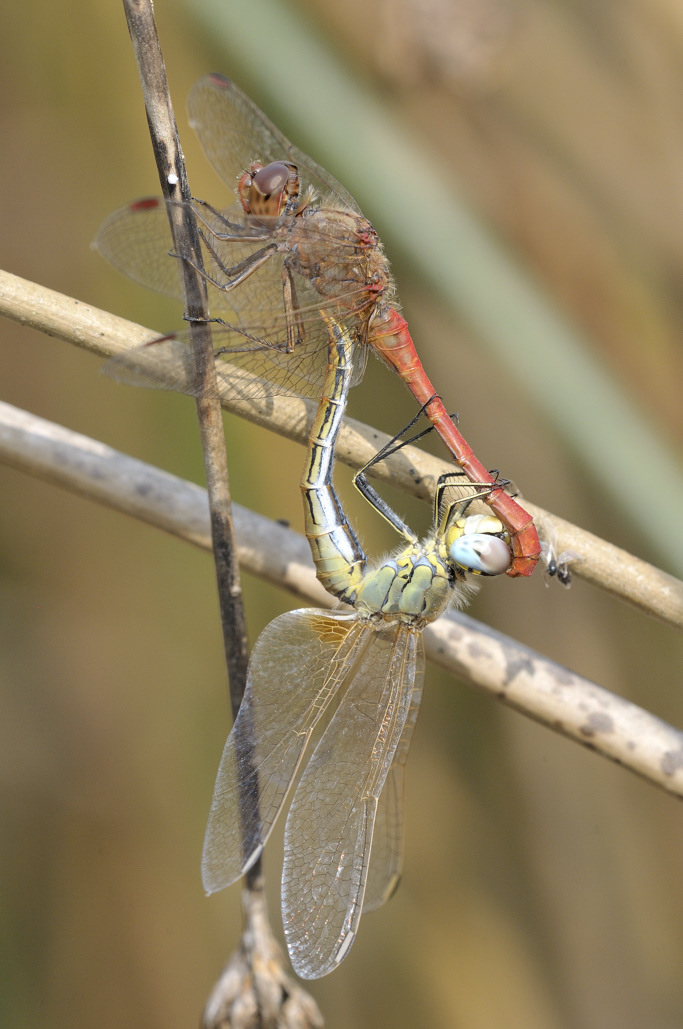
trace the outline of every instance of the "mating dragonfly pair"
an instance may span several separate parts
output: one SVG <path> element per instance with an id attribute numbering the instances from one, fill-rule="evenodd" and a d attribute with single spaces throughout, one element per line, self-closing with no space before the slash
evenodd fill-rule
<path id="1" fill-rule="evenodd" d="M 229 391 L 249 398 L 287 392 L 319 399 L 302 481 L 306 529 L 320 582 L 353 611 L 298 610 L 275 619 L 258 638 L 251 660 L 245 697 L 221 759 L 206 835 L 202 868 L 205 888 L 211 893 L 235 881 L 256 862 L 303 760 L 305 749 L 327 708 L 343 693 L 298 784 L 287 820 L 282 888 L 284 930 L 293 966 L 304 979 L 326 975 L 348 954 L 362 911 L 377 907 L 392 894 L 400 876 L 404 766 L 420 702 L 423 677 L 421 638 L 424 626 L 468 598 L 471 573 L 530 575 L 541 551 L 531 518 L 480 463 L 453 422 L 424 371 L 405 322 L 394 306 L 394 287 L 378 237 L 349 194 L 332 177 L 291 144 L 235 85 L 215 74 L 198 81 L 189 97 L 190 119 L 214 168 L 231 190 L 236 187 L 238 203 L 224 213 L 199 200 L 192 203 L 199 229 L 219 381 Z M 407 539 L 402 551 L 372 571 L 332 486 L 334 447 L 351 385 L 361 377 L 368 345 L 402 376 L 460 468 L 438 482 L 433 531 L 422 543 L 378 498 L 361 473 L 356 479 L 365 494 Z M 178 262 L 186 257 L 173 251 L 164 201 L 144 200 L 112 215 L 100 230 L 96 245 L 109 261 L 142 284 L 182 298 Z M 117 376 L 144 385 L 165 385 L 166 369 L 190 366 L 185 338 L 179 334 L 148 345 L 130 359 L 117 359 Z M 447 502 L 449 485 L 471 483 L 457 501 Z M 485 500 L 490 514 L 467 514 L 473 499 Z"/>

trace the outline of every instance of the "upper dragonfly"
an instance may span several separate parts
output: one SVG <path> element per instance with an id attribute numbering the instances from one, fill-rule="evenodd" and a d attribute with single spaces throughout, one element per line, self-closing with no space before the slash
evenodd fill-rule
<path id="1" fill-rule="evenodd" d="M 202 201 L 192 201 L 200 235 L 216 352 L 219 383 L 235 396 L 287 394 L 320 398 L 327 360 L 328 331 L 323 312 L 336 319 L 353 345 L 353 382 L 361 380 L 368 345 L 403 378 L 457 463 L 472 482 L 491 486 L 486 500 L 509 531 L 514 556 L 508 575 L 531 575 L 541 550 L 531 516 L 505 491 L 504 486 L 483 467 L 452 420 L 422 366 L 404 318 L 397 312 L 394 283 L 378 236 L 349 193 L 334 178 L 290 142 L 234 83 L 216 73 L 197 81 L 188 98 L 189 118 L 214 169 L 239 202 L 223 212 Z M 95 245 L 112 264 L 147 287 L 183 299 L 177 260 L 184 256 L 173 252 L 164 201 L 155 198 L 139 201 L 113 214 L 100 229 Z M 131 377 L 143 385 L 163 385 L 165 362 L 189 361 L 181 333 L 147 349 L 148 375 L 133 370 Z M 239 368 L 258 376 L 257 385 L 240 375 Z"/>

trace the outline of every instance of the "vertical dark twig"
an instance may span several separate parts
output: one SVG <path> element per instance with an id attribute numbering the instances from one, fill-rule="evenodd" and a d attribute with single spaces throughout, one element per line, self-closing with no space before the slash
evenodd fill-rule
<path id="1" fill-rule="evenodd" d="M 189 204 L 191 196 L 150 0 L 124 0 L 124 7 L 140 75 L 150 133 L 164 199 L 176 202 L 167 204 L 176 253 L 189 259 L 178 263 L 185 297 L 186 313 L 191 328 L 196 378 L 197 409 L 211 514 L 212 533 L 223 635 L 233 711 L 235 716 L 243 695 L 248 660 L 245 625 L 238 568 L 232 536 L 231 504 L 221 409 L 216 396 L 216 378 L 210 329 L 206 322 L 208 311 L 206 284 L 200 272 L 202 261 L 198 232 Z"/>
<path id="2" fill-rule="evenodd" d="M 178 261 L 192 341 L 195 369 L 195 394 L 209 500 L 213 549 L 233 719 L 237 714 L 245 689 L 248 660 L 246 630 L 233 525 L 221 407 L 217 398 L 216 377 L 205 280 L 202 275 L 202 258 L 198 230 L 191 206 L 191 196 L 153 13 L 152 0 L 122 0 L 141 80 L 151 139 L 172 232 L 175 253 L 188 260 Z M 247 873 L 243 898 L 245 925 L 241 945 L 215 986 L 204 1013 L 203 1024 L 209 1029 L 231 1026 L 280 1026 L 284 1029 L 318 1029 L 324 1022 L 312 998 L 285 974 L 282 957 L 269 925 L 260 858 Z M 251 764 L 252 747 L 243 759 Z M 253 798 L 245 796 L 242 804 L 253 804 Z"/>
<path id="3" fill-rule="evenodd" d="M 214 561 L 233 720 L 236 716 L 245 690 L 248 659 L 246 629 L 235 543 L 221 407 L 218 395 L 205 279 L 202 274 L 203 262 L 197 226 L 191 205 L 191 194 L 167 82 L 164 64 L 150 0 L 124 0 L 125 12 L 139 70 L 151 140 L 171 228 L 175 253 L 185 259 L 178 262 L 185 302 L 185 315 L 190 327 L 195 375 L 194 389 L 209 501 Z M 245 792 L 241 806 L 243 825 L 253 824 L 253 797 Z M 253 748 L 249 739 L 241 760 L 245 768 L 250 767 Z M 247 877 L 247 885 L 261 872 L 257 863 Z M 250 840 L 244 835 L 245 857 L 250 848 Z"/>

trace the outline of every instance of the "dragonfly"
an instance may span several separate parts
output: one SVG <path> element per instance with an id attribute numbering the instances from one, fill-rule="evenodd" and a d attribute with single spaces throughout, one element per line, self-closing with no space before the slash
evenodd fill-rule
<path id="1" fill-rule="evenodd" d="M 331 175 L 290 142 L 233 82 L 216 73 L 201 78 L 189 92 L 188 114 L 210 163 L 237 201 L 224 212 L 199 199 L 191 202 L 200 234 L 203 264 L 199 269 L 207 284 L 219 382 L 229 395 L 250 398 L 288 393 L 318 399 L 326 371 L 328 339 L 324 311 L 341 323 L 354 353 L 352 383 L 362 378 L 368 346 L 403 378 L 453 457 L 471 481 L 490 485 L 485 499 L 509 531 L 514 556 L 507 574 L 530 576 L 539 557 L 540 546 L 532 518 L 475 456 L 424 370 L 404 318 L 398 311 L 395 287 L 379 237 L 350 194 Z M 149 288 L 182 299 L 178 261 L 192 258 L 173 249 L 164 200 L 146 198 L 113 213 L 102 226 L 94 244 L 113 265 Z M 186 333 L 163 337 L 134 358 L 117 358 L 117 377 L 143 385 L 164 385 L 165 364 L 169 365 L 169 383 L 176 389 L 176 367 L 190 368 Z"/>
<path id="2" fill-rule="evenodd" d="M 471 573 L 498 574 L 508 569 L 512 556 L 505 526 L 490 513 L 467 515 L 470 502 L 491 487 L 467 485 L 468 500 L 445 501 L 453 478 L 464 479 L 461 470 L 442 477 L 437 486 L 433 532 L 421 542 L 406 528 L 411 538 L 398 553 L 372 569 L 344 513 L 332 482 L 334 447 L 352 373 L 346 327 L 328 317 L 330 332 L 328 373 L 309 440 L 308 457 L 301 482 L 306 528 L 319 579 L 328 591 L 353 610 L 299 609 L 278 617 L 261 633 L 252 653 L 244 698 L 221 758 L 205 838 L 202 866 L 203 884 L 209 894 L 234 882 L 257 861 L 298 772 L 303 768 L 286 820 L 281 900 L 284 931 L 292 965 L 302 979 L 326 976 L 347 956 L 357 933 L 361 913 L 378 907 L 393 894 L 401 877 L 404 769 L 421 699 L 424 672 L 422 630 L 450 606 L 461 606 L 473 590 Z M 309 761 L 305 761 L 314 734 L 319 737 Z"/>

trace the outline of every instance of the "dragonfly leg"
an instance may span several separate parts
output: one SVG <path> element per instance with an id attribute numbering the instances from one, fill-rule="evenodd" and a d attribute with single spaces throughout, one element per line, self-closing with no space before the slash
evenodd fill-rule
<path id="1" fill-rule="evenodd" d="M 457 502 L 468 505 L 477 499 L 484 499 L 495 488 L 506 488 L 509 484 L 509 480 L 500 477 L 498 470 L 492 470 L 493 482 L 488 481 L 480 483 L 471 482 L 464 472 L 460 470 L 455 472 L 446 472 L 439 477 L 435 492 L 435 500 L 437 513 L 441 508 L 445 491 L 449 486 L 459 485 L 453 481 L 459 479 L 475 490 L 471 495 Z"/>
<path id="2" fill-rule="evenodd" d="M 361 494 L 394 529 L 409 542 L 413 543 L 417 541 L 417 536 L 379 494 L 367 479 L 366 473 L 371 467 L 399 451 L 404 447 L 417 441 L 433 430 L 432 425 L 406 439 L 400 439 L 419 419 L 423 415 L 425 404 L 420 410 L 401 431 L 390 440 L 360 469 L 353 475 L 353 484 Z"/>
<path id="3" fill-rule="evenodd" d="M 417 414 L 393 437 L 360 469 L 357 475 L 361 475 L 374 465 L 430 433 L 436 427 L 432 424 L 406 440 L 401 438 L 406 434 L 425 412 L 426 408 L 431 402 L 433 398 L 424 403 Z"/>
<path id="4" fill-rule="evenodd" d="M 219 256 L 206 237 L 204 232 L 200 230 L 200 238 L 208 251 L 213 262 L 225 278 L 222 282 L 212 276 L 204 269 L 199 269 L 188 256 L 183 259 L 201 273 L 203 278 L 222 292 L 228 292 L 240 284 L 271 258 L 277 250 L 277 243 L 271 243 L 260 249 L 238 264 L 232 267 L 226 267 Z"/>
<path id="5" fill-rule="evenodd" d="M 252 346 L 246 345 L 242 347 L 230 346 L 221 347 L 214 351 L 215 358 L 224 354 L 233 355 L 264 350 L 284 353 L 288 352 L 287 346 L 276 343 L 248 332 L 245 328 L 230 323 L 219 317 L 199 318 L 184 314 L 182 319 L 192 324 L 210 324 L 224 327 L 236 335 L 242 336 L 246 340 L 252 341 Z M 146 346 L 177 338 L 177 334 L 172 333 L 151 341 Z"/>
<path id="6" fill-rule="evenodd" d="M 397 371 L 418 401 L 425 406 L 425 413 L 457 463 L 464 471 L 472 483 L 488 483 L 493 487 L 485 499 L 509 532 L 514 558 L 507 572 L 511 576 L 528 576 L 533 572 L 540 554 L 540 545 L 532 517 L 503 490 L 488 473 L 448 414 L 426 373 L 419 358 L 405 321 L 392 307 L 379 308 L 371 322 L 368 341 L 384 361 Z"/>
<path id="7" fill-rule="evenodd" d="M 380 495 L 361 473 L 357 473 L 352 481 L 361 494 L 375 509 L 404 539 L 413 544 L 417 543 L 418 537 Z"/>
<path id="8" fill-rule="evenodd" d="M 232 222 L 222 213 L 207 202 L 193 198 L 193 205 L 196 217 L 212 236 L 222 242 L 258 242 L 269 238 L 272 234 L 272 229 L 265 226 L 259 230 L 254 226 L 247 226 Z M 207 209 L 219 223 L 224 227 L 226 231 L 218 231 L 215 225 L 208 221 L 201 212 L 201 208 Z"/>
<path id="9" fill-rule="evenodd" d="M 507 480 L 499 479 L 496 471 L 495 484 L 487 483 L 472 483 L 462 470 L 455 472 L 448 472 L 439 477 L 435 491 L 434 510 L 434 522 L 442 527 L 444 532 L 446 526 L 458 519 L 464 517 L 471 504 L 476 500 L 481 500 L 485 501 L 493 489 L 500 487 L 504 488 L 507 484 Z M 443 502 L 446 489 L 454 487 L 464 490 L 468 487 L 470 492 L 446 504 Z M 498 523 L 503 527 L 503 521 L 497 518 Z M 460 479 L 459 483 L 454 481 Z"/>

